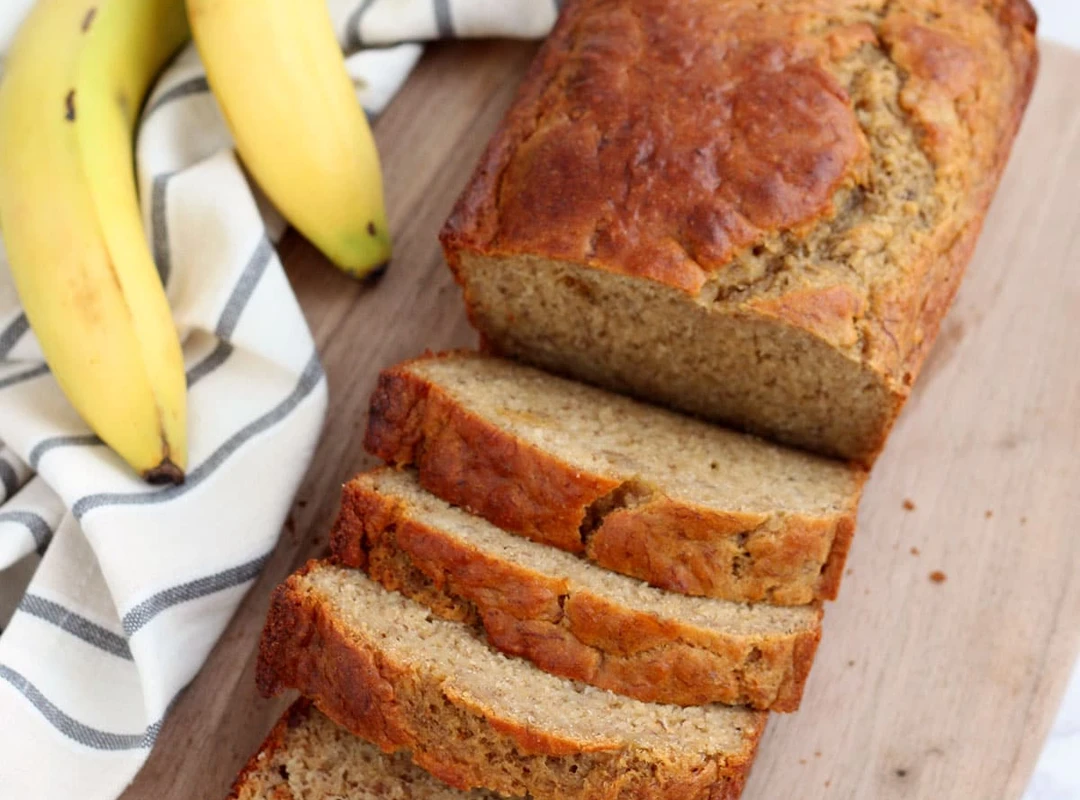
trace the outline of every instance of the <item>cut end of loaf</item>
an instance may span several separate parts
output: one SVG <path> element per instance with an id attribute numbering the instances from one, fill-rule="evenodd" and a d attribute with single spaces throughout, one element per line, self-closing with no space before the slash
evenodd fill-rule
<path id="1" fill-rule="evenodd" d="M 529 256 L 500 256 L 466 252 L 458 254 L 456 270 L 472 321 L 492 351 L 561 374 L 823 454 L 868 464 L 876 457 L 907 394 L 907 387 L 892 387 L 868 366 L 843 354 L 825 340 L 774 317 L 704 303 L 674 288 L 573 264 Z"/>

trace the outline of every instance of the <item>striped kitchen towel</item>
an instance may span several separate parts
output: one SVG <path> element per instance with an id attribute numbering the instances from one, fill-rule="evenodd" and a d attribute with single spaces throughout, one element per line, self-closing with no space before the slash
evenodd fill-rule
<path id="1" fill-rule="evenodd" d="M 245 179 L 193 48 L 187 48 L 162 76 L 143 113 L 136 154 L 145 226 L 183 341 L 189 388 L 189 472 L 184 485 L 164 488 L 143 484 L 81 423 L 52 378 L 20 309 L 0 247 L 0 755 L 0 798 L 107 800 L 119 796 L 145 761 L 175 698 L 197 672 L 277 541 L 288 508 L 314 449 L 326 410 L 327 389 L 314 343 L 273 248 L 283 222 Z M 387 104 L 421 54 L 421 41 L 448 36 L 542 36 L 558 12 L 552 0 L 331 0 L 331 9 L 361 101 L 373 117 Z M 31 0 L 8 0 L 0 5 L 0 55 L 6 47 Z"/>

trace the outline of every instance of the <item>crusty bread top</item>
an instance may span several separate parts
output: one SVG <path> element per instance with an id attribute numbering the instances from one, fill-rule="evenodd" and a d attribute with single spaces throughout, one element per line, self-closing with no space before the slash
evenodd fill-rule
<path id="1" fill-rule="evenodd" d="M 462 624 L 433 618 L 426 608 L 398 594 L 384 590 L 361 573 L 326 563 L 315 563 L 288 579 L 293 592 L 308 596 L 361 640 L 377 644 L 382 658 L 412 673 L 415 681 L 438 684 L 447 696 L 468 698 L 469 705 L 486 709 L 485 716 L 501 726 L 530 729 L 538 736 L 572 743 L 576 751 L 621 750 L 631 746 L 660 758 L 682 761 L 687 753 L 729 754 L 736 761 L 751 755 L 768 714 L 726 706 L 682 707 L 644 703 L 546 674 L 528 662 L 498 654 Z"/>
<path id="2" fill-rule="evenodd" d="M 462 791 L 449 787 L 413 764 L 407 753 L 382 754 L 377 747 L 358 738 L 336 725 L 306 700 L 300 698 L 287 710 L 236 780 L 230 800 L 403 800 L 497 800 L 499 795 L 482 790 Z"/>
<path id="3" fill-rule="evenodd" d="M 462 407 L 524 443 L 551 454 L 585 474 L 602 476 L 616 483 L 630 482 L 641 492 L 656 491 L 694 506 L 729 514 L 740 513 L 780 521 L 787 515 L 798 514 L 814 517 L 830 517 L 854 513 L 865 476 L 864 470 L 772 443 L 505 360 L 464 350 L 405 362 L 393 369 L 415 374 L 452 396 Z"/>
<path id="4" fill-rule="evenodd" d="M 715 304 L 781 320 L 814 333 L 855 360 L 871 364 L 896 387 L 919 366 L 924 343 L 936 333 L 942 302 L 925 284 L 944 279 L 928 270 L 985 211 L 1033 85 L 1036 68 L 1035 16 L 1026 0 L 788 0 L 763 4 L 757 0 L 571 0 L 524 82 L 518 98 L 441 235 L 452 267 L 459 268 L 461 251 L 495 255 L 535 255 L 651 280 L 687 292 L 704 305 Z"/>

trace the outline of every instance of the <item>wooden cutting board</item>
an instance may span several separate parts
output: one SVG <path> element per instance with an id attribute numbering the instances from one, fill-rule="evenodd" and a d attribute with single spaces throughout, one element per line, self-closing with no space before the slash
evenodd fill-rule
<path id="1" fill-rule="evenodd" d="M 1033 768 L 1080 646 L 1080 474 L 1080 82 L 1080 53 L 1047 45 L 1035 97 L 973 264 L 924 373 L 869 483 L 841 597 L 826 610 L 825 634 L 800 712 L 773 716 L 745 795 L 748 800 L 784 798 L 950 798 L 978 800 L 1019 797 Z M 536 46 L 524 43 L 486 42 L 432 47 L 410 81 L 376 125 L 397 247 L 393 266 L 380 286 L 362 289 L 325 265 L 305 242 L 291 234 L 279 248 L 324 358 L 332 397 L 327 425 L 276 552 L 203 669 L 172 712 L 149 762 L 124 798 L 164 800 L 221 799 L 288 699 L 262 700 L 254 689 L 252 664 L 272 587 L 308 557 L 323 553 L 341 482 L 372 463 L 361 448 L 367 403 L 378 369 L 426 349 L 473 344 L 458 294 L 442 261 L 435 234 L 509 100 Z"/>

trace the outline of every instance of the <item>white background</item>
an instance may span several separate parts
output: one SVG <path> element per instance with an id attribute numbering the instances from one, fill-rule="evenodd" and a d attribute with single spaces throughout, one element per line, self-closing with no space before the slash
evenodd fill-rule
<path id="1" fill-rule="evenodd" d="M 1080 49 L 1080 0 L 1033 0 L 1033 4 L 1038 12 L 1040 18 L 1039 23 L 1039 34 L 1044 37 L 1067 43 Z"/>

